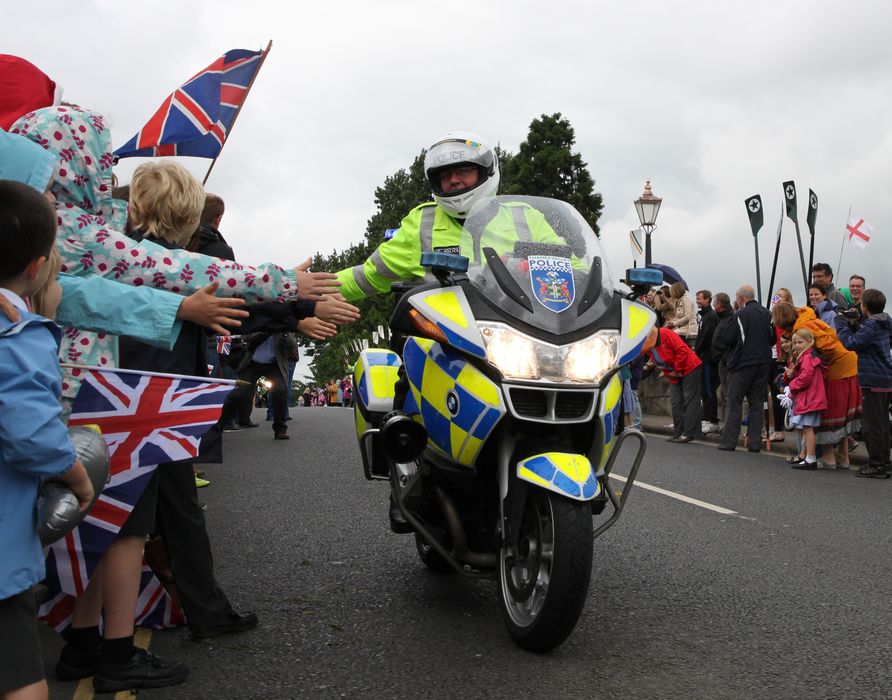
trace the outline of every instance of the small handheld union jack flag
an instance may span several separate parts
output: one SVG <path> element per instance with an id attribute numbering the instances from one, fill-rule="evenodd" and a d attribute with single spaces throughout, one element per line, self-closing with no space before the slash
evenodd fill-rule
<path id="1" fill-rule="evenodd" d="M 267 52 L 237 49 L 229 51 L 187 81 L 166 98 L 156 112 L 135 136 L 114 152 L 119 158 L 141 156 L 191 156 L 214 159 L 219 154 Z"/>
<path id="2" fill-rule="evenodd" d="M 217 353 L 220 355 L 229 355 L 231 351 L 231 347 L 232 337 L 227 335 L 225 336 L 217 335 Z"/>
<path id="3" fill-rule="evenodd" d="M 70 426 L 92 424 L 99 426 L 110 452 L 110 478 L 93 507 L 79 526 L 48 548 L 46 562 L 48 595 L 38 615 L 59 632 L 71 623 L 74 598 L 82 594 L 94 570 L 126 521 L 159 463 L 193 458 L 197 455 L 201 437 L 219 418 L 225 398 L 235 385 L 234 381 L 91 367 L 75 367 L 74 372 L 83 379 L 68 422 Z M 172 611 L 170 602 L 156 578 L 143 573 L 137 623 L 152 626 L 181 623 L 183 617 Z"/>

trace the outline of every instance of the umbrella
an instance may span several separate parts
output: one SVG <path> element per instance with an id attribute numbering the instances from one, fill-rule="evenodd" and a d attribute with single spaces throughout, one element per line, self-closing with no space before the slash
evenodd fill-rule
<path id="1" fill-rule="evenodd" d="M 675 268 L 664 264 L 650 263 L 646 267 L 653 269 L 657 269 L 663 272 L 664 283 L 672 285 L 671 284 L 678 282 L 684 285 L 685 289 L 689 289 L 688 284 Z"/>

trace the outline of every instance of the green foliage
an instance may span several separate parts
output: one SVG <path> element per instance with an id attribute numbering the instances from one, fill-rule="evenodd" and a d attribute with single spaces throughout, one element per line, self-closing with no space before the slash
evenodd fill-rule
<path id="1" fill-rule="evenodd" d="M 597 233 L 599 228 L 597 223 L 604 207 L 601 194 L 594 191 L 594 181 L 579 153 L 574 153 L 575 133 L 569 121 L 563 118 L 559 112 L 550 116 L 543 115 L 531 123 L 527 140 L 520 145 L 518 153 L 503 160 L 501 180 L 501 191 L 506 194 L 521 194 L 551 197 L 569 202 L 579 211 Z"/>

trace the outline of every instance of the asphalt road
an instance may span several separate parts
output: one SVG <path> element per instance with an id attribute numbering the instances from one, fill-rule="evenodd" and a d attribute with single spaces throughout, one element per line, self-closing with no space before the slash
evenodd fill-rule
<path id="1" fill-rule="evenodd" d="M 788 469 L 777 456 L 718 452 L 713 444 L 676 445 L 652 435 L 639 481 L 707 504 L 700 505 L 642 488 L 634 488 L 620 522 L 596 542 L 591 594 L 576 630 L 562 646 L 547 655 L 533 655 L 516 648 L 501 623 L 494 583 L 433 574 L 417 561 L 413 538 L 388 532 L 386 483 L 363 480 L 349 410 L 336 408 L 294 409 L 290 441 L 273 441 L 270 425 L 226 436 L 226 463 L 207 468 L 213 485 L 201 491 L 216 555 L 218 578 L 236 606 L 257 611 L 262 623 L 255 631 L 200 643 L 189 641 L 181 629 L 151 635 L 151 650 L 188 663 L 193 671 L 186 685 L 140 693 L 145 698 L 445 698 L 449 697 L 760 698 L 886 698 L 892 696 L 892 481 L 861 480 L 842 472 L 799 472 Z M 76 684 L 52 682 L 51 698 L 71 698 Z M 51 662 L 56 648 L 50 639 L 46 656 Z M 705 505 L 719 506 L 735 514 L 720 513 Z"/>

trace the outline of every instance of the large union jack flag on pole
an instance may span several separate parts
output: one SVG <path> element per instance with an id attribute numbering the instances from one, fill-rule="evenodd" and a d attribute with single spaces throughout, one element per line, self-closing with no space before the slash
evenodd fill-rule
<path id="1" fill-rule="evenodd" d="M 83 379 L 73 406 L 68 425 L 97 425 L 101 430 L 110 454 L 109 481 L 92 508 L 79 526 L 48 548 L 46 562 L 48 593 L 39 616 L 60 632 L 70 625 L 75 597 L 83 593 L 94 570 L 126 521 L 159 463 L 189 459 L 197 456 L 201 437 L 219 418 L 225 398 L 234 387 L 235 381 L 89 367 L 73 367 L 73 373 Z M 157 578 L 144 570 L 136 621 L 139 625 L 160 626 L 183 623 L 183 617 L 173 606 Z"/>
<path id="2" fill-rule="evenodd" d="M 214 159 L 220 153 L 240 109 L 270 47 L 264 51 L 230 50 L 187 81 L 166 98 L 156 112 L 135 136 L 114 152 L 118 157 L 153 156 L 191 156 Z"/>

